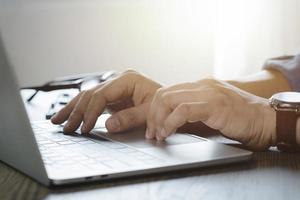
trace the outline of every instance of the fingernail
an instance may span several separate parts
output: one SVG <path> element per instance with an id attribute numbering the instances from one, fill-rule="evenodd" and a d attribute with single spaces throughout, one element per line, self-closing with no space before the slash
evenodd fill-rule
<path id="1" fill-rule="evenodd" d="M 115 131 L 119 130 L 120 126 L 120 123 L 118 119 L 114 118 L 109 118 L 106 122 L 106 126 L 109 131 L 112 132 L 117 132 Z"/>
<path id="2" fill-rule="evenodd" d="M 88 127 L 88 125 L 91 120 L 90 121 L 91 117 L 89 116 L 85 116 L 84 119 L 83 123 L 81 127 L 81 132 L 84 133 L 88 133 L 89 132 Z"/>
<path id="3" fill-rule="evenodd" d="M 81 128 L 81 132 L 84 133 L 88 133 L 87 128 L 87 124 L 85 123 L 84 122 Z"/>
<path id="4" fill-rule="evenodd" d="M 156 139 L 160 142 L 163 141 L 164 141 L 165 138 L 160 136 L 161 135 L 157 135 Z"/>
<path id="5" fill-rule="evenodd" d="M 160 133 L 163 137 L 167 137 L 167 134 L 164 128 L 162 128 L 160 132 Z"/>
<path id="6" fill-rule="evenodd" d="M 70 124 L 71 123 L 67 122 L 64 127 L 64 131 L 67 132 L 68 132 L 70 128 Z"/>
<path id="7" fill-rule="evenodd" d="M 58 115 L 57 113 L 51 117 L 51 120 L 52 122 L 55 121 Z"/>
<path id="8" fill-rule="evenodd" d="M 161 133 L 161 129 L 160 128 L 156 128 L 155 136 L 156 140 L 161 141 L 162 139 Z"/>

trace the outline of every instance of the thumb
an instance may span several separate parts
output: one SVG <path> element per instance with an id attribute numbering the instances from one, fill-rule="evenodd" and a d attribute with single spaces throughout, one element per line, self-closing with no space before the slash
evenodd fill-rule
<path id="1" fill-rule="evenodd" d="M 146 104 L 142 104 L 140 105 L 125 109 L 115 113 L 110 117 L 107 120 L 105 124 L 107 129 L 110 133 L 123 131 L 143 125 L 146 123 L 146 112 L 147 106 Z"/>

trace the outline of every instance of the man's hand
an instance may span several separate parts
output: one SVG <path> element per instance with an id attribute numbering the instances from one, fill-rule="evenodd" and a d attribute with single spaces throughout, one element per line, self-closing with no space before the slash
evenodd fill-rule
<path id="1" fill-rule="evenodd" d="M 244 91 L 227 83 L 211 79 L 207 79 L 192 83 L 187 83 L 176 85 L 166 88 L 161 88 L 161 85 L 141 75 L 134 71 L 127 71 L 115 79 L 107 82 L 87 91 L 83 91 L 77 96 L 65 107 L 52 118 L 53 124 L 59 124 L 68 121 L 64 128 L 64 132 L 74 132 L 83 123 L 81 130 L 84 134 L 90 132 L 99 117 L 106 108 L 113 114 L 106 122 L 106 127 L 109 132 L 117 132 L 140 126 L 147 123 L 146 138 L 153 139 L 163 140 L 185 124 L 197 122 L 201 122 L 212 128 L 220 131 L 224 136 L 238 141 L 255 149 L 263 149 L 275 144 L 276 140 L 275 127 L 275 111 L 269 107 L 267 100 Z"/>
<path id="2" fill-rule="evenodd" d="M 83 91 L 78 95 L 51 119 L 52 123 L 57 124 L 61 124 L 67 121 L 63 131 L 68 132 L 73 132 L 78 129 L 82 122 L 83 122 L 81 129 L 82 133 L 88 133 L 93 129 L 98 118 L 106 108 L 107 109 L 112 112 L 112 116 L 106 121 L 106 127 L 109 132 L 117 132 L 140 126 L 146 123 L 146 115 L 153 97 L 157 89 L 161 87 L 161 85 L 151 80 L 132 70 L 128 70 L 122 74 L 117 78 L 107 82 L 89 90 Z"/>
<path id="3" fill-rule="evenodd" d="M 150 139 L 155 138 L 159 140 L 163 140 L 179 128 L 186 123 L 198 122 L 202 122 L 211 128 L 219 130 L 224 136 L 238 141 L 255 149 L 264 149 L 275 144 L 276 139 L 275 128 L 275 113 L 268 104 L 268 100 L 246 92 L 235 87 L 227 83 L 211 79 L 207 79 L 192 83 L 188 83 L 176 85 L 168 88 L 161 88 L 157 91 L 151 104 L 147 118 L 147 126 L 146 137 Z"/>

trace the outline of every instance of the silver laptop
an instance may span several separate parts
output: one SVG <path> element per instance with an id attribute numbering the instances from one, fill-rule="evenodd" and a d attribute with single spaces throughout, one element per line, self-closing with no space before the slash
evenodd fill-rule
<path id="1" fill-rule="evenodd" d="M 251 158 L 252 152 L 217 143 L 209 140 L 192 135 L 186 134 L 175 134 L 167 138 L 165 142 L 157 142 L 153 140 L 149 141 L 144 139 L 144 130 L 138 130 L 130 131 L 120 134 L 107 134 L 105 127 L 98 127 L 91 132 L 88 136 L 84 136 L 79 133 L 68 135 L 63 134 L 61 126 L 52 125 L 49 121 L 35 122 L 30 122 L 26 112 L 18 90 L 18 86 L 11 66 L 6 55 L 3 42 L 0 36 L 0 149 L 0 159 L 4 162 L 45 185 L 59 185 L 84 182 L 106 180 L 110 179 L 163 172 L 215 165 L 227 163 L 245 161 Z"/>

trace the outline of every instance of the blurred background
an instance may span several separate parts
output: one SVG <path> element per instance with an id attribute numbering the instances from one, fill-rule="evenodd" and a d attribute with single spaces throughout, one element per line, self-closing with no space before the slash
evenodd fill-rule
<path id="1" fill-rule="evenodd" d="M 133 68 L 146 74 L 161 83 L 168 84 L 195 80 L 209 76 L 225 79 L 229 79 L 259 71 L 267 58 L 289 54 L 300 53 L 300 0 L 132 0 L 0 0 L 0 27 L 10 59 L 17 73 L 21 86 L 25 86 L 41 84 L 56 77 L 73 74 L 109 70 L 123 71 L 127 68 Z"/>

